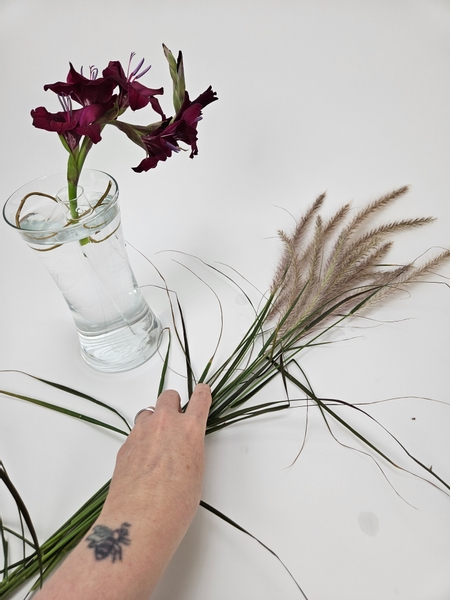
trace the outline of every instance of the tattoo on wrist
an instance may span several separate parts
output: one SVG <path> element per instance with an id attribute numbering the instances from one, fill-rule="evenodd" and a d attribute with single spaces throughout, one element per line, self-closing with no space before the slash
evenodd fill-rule
<path id="1" fill-rule="evenodd" d="M 88 543 L 88 548 L 94 549 L 94 555 L 96 560 L 103 560 L 110 557 L 113 563 L 117 560 L 122 560 L 122 545 L 130 545 L 130 541 L 128 529 L 131 525 L 125 521 L 118 529 L 113 530 L 106 526 L 102 525 L 98 525 L 94 526 L 93 533 L 89 535 L 86 539 Z"/>

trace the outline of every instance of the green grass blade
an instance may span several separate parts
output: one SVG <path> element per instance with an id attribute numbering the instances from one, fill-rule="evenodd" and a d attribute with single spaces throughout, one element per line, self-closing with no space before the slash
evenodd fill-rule
<path id="1" fill-rule="evenodd" d="M 39 546 L 39 542 L 31 517 L 27 508 L 18 491 L 15 487 L 8 475 L 2 462 L 0 460 L 0 478 L 4 483 L 15 502 L 19 513 L 23 518 L 27 526 L 36 548 L 36 553 L 39 570 L 41 581 L 42 581 L 43 570 L 42 557 L 41 551 Z"/>
<path id="2" fill-rule="evenodd" d="M 266 403 L 230 412 L 224 416 L 209 420 L 207 425 L 206 434 L 209 434 L 226 427 L 247 419 L 254 418 L 269 413 L 284 410 L 291 406 L 289 401 L 285 400 L 283 401 Z"/>
<path id="3" fill-rule="evenodd" d="M 124 431 L 106 423 L 78 412 L 73 411 L 69 409 L 60 407 L 51 403 L 5 390 L 0 390 L 0 394 L 2 394 L 15 398 L 59 412 L 75 418 L 110 430 L 121 434 L 128 437 L 128 432 Z"/>
<path id="4" fill-rule="evenodd" d="M 392 432 L 390 431 L 381 423 L 366 411 L 359 406 L 342 400 L 334 399 L 330 399 L 320 399 L 321 402 L 333 402 L 341 406 L 345 406 L 359 412 L 372 421 L 390 436 L 407 456 L 428 473 L 436 479 L 450 491 L 450 485 L 433 470 L 427 466 L 410 452 L 408 450 Z M 441 491 L 444 491 L 432 482 L 425 479 L 424 480 L 436 487 Z"/>
<path id="5" fill-rule="evenodd" d="M 188 393 L 188 399 L 192 396 L 194 385 L 194 376 L 193 371 L 191 365 L 190 350 L 185 321 L 183 313 L 180 302 L 177 297 L 177 304 L 180 316 L 183 338 L 183 346 L 185 358 L 187 379 Z"/>
<path id="6" fill-rule="evenodd" d="M 168 336 L 168 345 L 166 351 L 160 378 L 157 396 L 163 392 L 165 385 L 166 376 L 168 368 L 170 354 L 171 342 L 171 333 L 169 328 L 167 328 Z"/>
<path id="7" fill-rule="evenodd" d="M 238 284 L 235 280 L 224 272 L 213 265 L 194 255 L 189 253 L 176 250 L 172 250 L 169 252 L 177 253 L 190 257 L 198 261 L 210 269 L 218 273 L 229 281 L 242 292 L 242 293 L 254 311 L 256 316 L 256 309 L 253 303 L 243 287 Z M 237 271 L 232 267 L 223 263 L 217 263 L 222 264 L 227 267 L 234 271 L 243 279 L 258 291 L 258 293 L 262 295 L 251 282 L 244 277 Z"/>
<path id="8" fill-rule="evenodd" d="M 5 527 L 4 527 L 2 519 L 0 514 L 0 535 L 3 553 L 4 560 L 3 561 L 3 569 L 0 571 L 3 575 L 3 577 L 7 577 L 8 573 L 8 564 L 9 554 L 8 541 L 5 535 L 5 531 L 9 530 Z"/>
<path id="9" fill-rule="evenodd" d="M 178 261 L 174 261 L 193 275 L 204 285 L 210 290 L 215 297 L 219 308 L 220 320 L 220 329 L 216 345 L 211 357 L 208 362 L 198 381 L 203 383 L 205 379 L 219 348 L 220 344 L 223 334 L 224 323 L 223 310 L 222 304 L 218 295 L 212 287 L 197 274 L 191 269 L 182 263 Z M 180 315 L 183 327 L 183 334 L 184 332 L 184 319 L 180 309 Z M 187 339 L 184 335 L 185 346 L 186 348 Z M 191 394 L 189 392 L 189 399 Z"/>
<path id="10" fill-rule="evenodd" d="M 41 382 L 45 384 L 75 396 L 82 398 L 100 406 L 112 412 L 120 418 L 124 423 L 129 431 L 131 431 L 131 428 L 128 422 L 122 414 L 118 411 L 112 407 L 105 403 L 89 395 L 67 386 L 45 379 L 36 376 L 23 371 L 17 370 L 0 370 L 0 372 L 12 372 L 19 373 L 36 380 Z"/>
<path id="11" fill-rule="evenodd" d="M 287 572 L 294 583 L 303 596 L 304 600 L 308 600 L 307 596 L 298 583 L 291 572 L 285 564 L 281 559 L 274 551 L 255 536 L 241 526 L 233 520 L 217 509 L 213 507 L 205 502 L 201 500 L 199 505 L 227 523 L 248 536 L 254 540 L 277 559 Z"/>
<path id="12" fill-rule="evenodd" d="M 33 542 L 25 537 L 24 536 L 24 535 L 19 533 L 8 527 L 4 525 L 3 526 L 3 530 L 11 535 L 12 535 L 20 540 L 35 550 L 35 546 Z M 1 522 L 1 518 L 0 516 L 0 520 Z"/>
<path id="13" fill-rule="evenodd" d="M 330 399 L 323 400 L 315 395 L 313 391 L 305 386 L 296 378 L 290 373 L 286 371 L 286 377 L 309 396 L 317 405 L 323 414 L 327 412 L 334 420 L 338 422 L 364 444 L 382 458 L 389 464 L 395 468 L 412 475 L 432 485 L 447 495 L 450 495 L 433 482 L 418 475 L 405 468 L 400 466 L 368 439 L 330 408 Z M 384 430 L 402 449 L 412 460 L 436 479 L 450 491 L 450 485 L 438 475 L 410 453 L 393 434 L 378 421 L 368 413 L 358 406 L 342 401 L 334 399 L 333 402 L 339 405 L 344 405 L 357 411 L 369 418 Z"/>

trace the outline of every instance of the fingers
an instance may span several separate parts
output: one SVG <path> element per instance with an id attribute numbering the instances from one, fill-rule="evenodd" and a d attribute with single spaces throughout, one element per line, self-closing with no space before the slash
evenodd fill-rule
<path id="1" fill-rule="evenodd" d="M 206 384 L 197 384 L 194 390 L 185 413 L 197 418 L 206 425 L 207 420 L 212 400 L 210 387 Z"/>
<path id="2" fill-rule="evenodd" d="M 156 405 L 156 410 L 163 408 L 174 409 L 181 413 L 181 404 L 180 397 L 177 391 L 169 389 L 162 392 L 160 396 L 158 397 Z"/>
<path id="3" fill-rule="evenodd" d="M 153 414 L 155 411 L 155 407 L 151 406 L 147 407 L 146 407 L 138 411 L 138 412 L 135 416 L 134 420 L 134 424 L 136 424 L 136 422 L 140 415 L 146 412 Z"/>
<path id="4" fill-rule="evenodd" d="M 207 420 L 212 400 L 210 387 L 206 384 L 198 384 L 195 388 L 187 407 L 186 413 L 198 419 L 206 425 Z M 148 407 L 138 412 L 135 418 L 135 422 L 150 418 L 153 412 L 163 409 L 175 410 L 181 413 L 181 402 L 180 397 L 177 391 L 169 389 L 161 393 L 157 400 L 155 409 Z"/>

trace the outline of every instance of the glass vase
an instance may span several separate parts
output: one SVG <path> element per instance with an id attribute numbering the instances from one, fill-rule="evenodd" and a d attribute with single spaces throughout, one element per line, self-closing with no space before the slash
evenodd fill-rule
<path id="1" fill-rule="evenodd" d="M 118 372 L 135 368 L 149 359 L 157 351 L 161 330 L 160 323 L 142 296 L 129 263 L 121 226 L 117 183 L 109 174 L 93 170 L 83 170 L 78 186 L 76 199 L 68 201 L 66 173 L 60 173 L 37 179 L 20 188 L 6 202 L 3 213 L 6 222 L 16 230 L 44 264 L 60 290 L 69 308 L 78 332 L 82 357 L 91 367 L 104 372 Z"/>

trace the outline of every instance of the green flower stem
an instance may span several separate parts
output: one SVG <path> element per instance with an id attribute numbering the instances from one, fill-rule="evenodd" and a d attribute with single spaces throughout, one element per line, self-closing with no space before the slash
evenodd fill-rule
<path id="1" fill-rule="evenodd" d="M 78 220 L 77 200 L 78 192 L 77 194 L 79 178 L 81 171 L 78 166 L 78 158 L 79 152 L 77 148 L 76 150 L 70 152 L 67 165 L 67 180 L 68 192 L 69 208 L 71 217 L 74 221 Z"/>
<path id="2" fill-rule="evenodd" d="M 92 146 L 92 142 L 89 137 L 85 136 L 82 143 L 81 147 L 74 150 L 69 150 L 69 156 L 67 166 L 67 176 L 68 192 L 69 208 L 71 217 L 75 222 L 79 219 L 78 212 L 78 184 L 82 169 L 88 153 Z M 89 238 L 82 238 L 79 243 L 83 246 L 89 243 Z"/>

